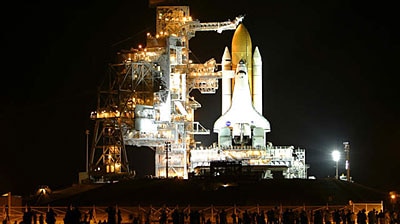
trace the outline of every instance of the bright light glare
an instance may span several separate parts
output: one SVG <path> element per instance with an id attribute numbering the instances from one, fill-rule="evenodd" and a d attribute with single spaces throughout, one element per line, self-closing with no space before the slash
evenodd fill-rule
<path id="1" fill-rule="evenodd" d="M 332 157 L 335 162 L 338 162 L 340 158 L 340 152 L 338 150 L 334 150 L 332 153 Z"/>

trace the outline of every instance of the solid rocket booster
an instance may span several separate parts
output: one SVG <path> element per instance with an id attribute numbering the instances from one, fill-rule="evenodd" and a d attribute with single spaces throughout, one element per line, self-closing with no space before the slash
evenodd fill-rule
<path id="1" fill-rule="evenodd" d="M 232 79 L 234 74 L 232 70 L 231 55 L 230 55 L 228 47 L 225 47 L 225 49 L 224 53 L 222 57 L 222 106 L 221 111 L 223 112 L 220 114 L 224 114 L 229 108 L 231 104 L 231 94 L 232 84 L 231 86 Z"/>
<path id="2" fill-rule="evenodd" d="M 253 93 L 252 91 L 253 97 L 253 104 L 255 109 L 261 114 L 263 113 L 263 108 L 262 87 L 263 83 L 262 76 L 262 61 L 260 53 L 258 47 L 256 47 L 254 51 L 253 58 Z"/>

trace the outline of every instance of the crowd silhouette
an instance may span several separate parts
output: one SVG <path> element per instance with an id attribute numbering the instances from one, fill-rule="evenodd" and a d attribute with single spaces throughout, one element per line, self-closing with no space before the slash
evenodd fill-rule
<path id="1" fill-rule="evenodd" d="M 322 209 L 310 210 L 300 209 L 294 210 L 290 208 L 283 209 L 280 207 L 271 208 L 265 211 L 264 210 L 252 211 L 236 209 L 228 213 L 225 209 L 214 210 L 213 213 L 206 215 L 203 210 L 191 209 L 189 211 L 177 208 L 170 210 L 164 208 L 155 214 L 151 210 L 133 214 L 129 214 L 128 219 L 123 220 L 122 210 L 115 206 L 110 206 L 105 209 L 107 216 L 107 220 L 97 220 L 93 213 L 93 209 L 82 213 L 77 206 L 70 205 L 67 208 L 64 215 L 61 219 L 51 207 L 45 212 L 40 213 L 33 211 L 28 205 L 23 213 L 22 220 L 18 223 L 15 220 L 14 224 L 58 224 L 61 222 L 64 224 L 160 224 L 400 224 L 400 219 L 397 211 L 393 210 L 378 211 L 375 209 L 368 211 L 362 209 L 355 213 L 349 209 Z M 3 224 L 10 224 L 8 213 L 4 217 Z"/>

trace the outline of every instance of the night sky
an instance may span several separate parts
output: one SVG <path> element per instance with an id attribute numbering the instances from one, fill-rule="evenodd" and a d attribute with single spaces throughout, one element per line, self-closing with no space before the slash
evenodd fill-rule
<path id="1" fill-rule="evenodd" d="M 291 146 L 306 149 L 306 162 L 311 166 L 307 174 L 322 178 L 335 175 L 335 166 L 330 153 L 335 149 L 341 150 L 343 156 L 339 162 L 339 172 L 344 174 L 343 142 L 348 141 L 350 145 L 351 176 L 355 182 L 376 188 L 387 190 L 400 189 L 400 144 L 400 109 L 398 84 L 400 39 L 397 7 L 388 1 L 353 3 L 349 1 L 309 1 L 301 3 L 294 1 L 262 1 L 245 1 L 241 4 L 233 4 L 229 1 L 190 0 L 181 2 L 189 4 L 192 17 L 203 22 L 222 22 L 240 15 L 246 15 L 243 22 L 251 35 L 253 46 L 259 47 L 263 63 L 264 116 L 271 122 L 271 132 L 266 137 L 276 146 Z M 148 1 L 12 1 L 1 8 L 2 70 L 1 106 L 0 110 L 1 134 L 0 193 L 9 191 L 24 195 L 31 193 L 38 185 L 47 185 L 53 189 L 70 186 L 78 181 L 78 172 L 85 171 L 86 157 L 86 128 L 93 132 L 94 128 L 89 116 L 96 108 L 97 89 L 106 73 L 108 63 L 112 62 L 116 52 L 143 44 L 147 32 L 155 33 L 155 8 L 148 8 Z M 230 47 L 233 31 L 226 31 L 221 34 L 214 32 L 198 32 L 190 42 L 191 56 L 195 62 L 202 63 L 211 58 L 220 62 L 225 46 Z M 220 116 L 220 95 L 202 95 L 194 93 L 203 107 L 196 111 L 196 119 L 212 131 L 213 122 Z M 132 150 L 128 148 L 133 167 L 139 175 L 150 174 L 154 164 L 151 150 Z M 216 140 L 216 134 L 197 139 L 207 145 Z"/>

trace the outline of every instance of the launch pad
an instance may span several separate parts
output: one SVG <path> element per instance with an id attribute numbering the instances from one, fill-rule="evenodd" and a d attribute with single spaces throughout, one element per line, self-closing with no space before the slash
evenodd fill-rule
<path id="1" fill-rule="evenodd" d="M 253 51 L 250 35 L 243 23 L 243 17 L 239 16 L 231 21 L 202 23 L 191 18 L 188 6 L 156 6 L 156 30 L 154 34 L 147 34 L 145 46 L 120 51 L 117 56 L 118 60 L 109 66 L 108 74 L 98 94 L 98 103 L 96 111 L 92 112 L 90 117 L 95 123 L 90 151 L 88 170 L 88 181 L 116 181 L 123 178 L 133 178 L 136 174 L 130 167 L 125 146 L 144 146 L 155 151 L 155 176 L 159 178 L 179 178 L 186 179 L 194 177 L 234 175 L 239 173 L 260 179 L 273 178 L 307 178 L 307 170 L 308 166 L 305 162 L 305 149 L 297 149 L 292 146 L 275 146 L 267 140 L 267 133 L 271 131 L 269 121 L 263 116 L 262 83 L 263 77 L 261 56 L 257 46 Z M 194 63 L 191 59 L 189 44 L 191 38 L 195 37 L 196 32 L 222 32 L 234 29 L 231 51 L 226 47 L 219 62 L 213 58 L 201 64 Z M 221 116 L 214 124 L 213 131 L 218 134 L 218 141 L 209 146 L 198 146 L 195 135 L 210 135 L 211 131 L 194 119 L 195 110 L 203 106 L 190 94 L 197 89 L 202 94 L 215 94 L 219 89 L 222 83 L 222 94 Z"/>

